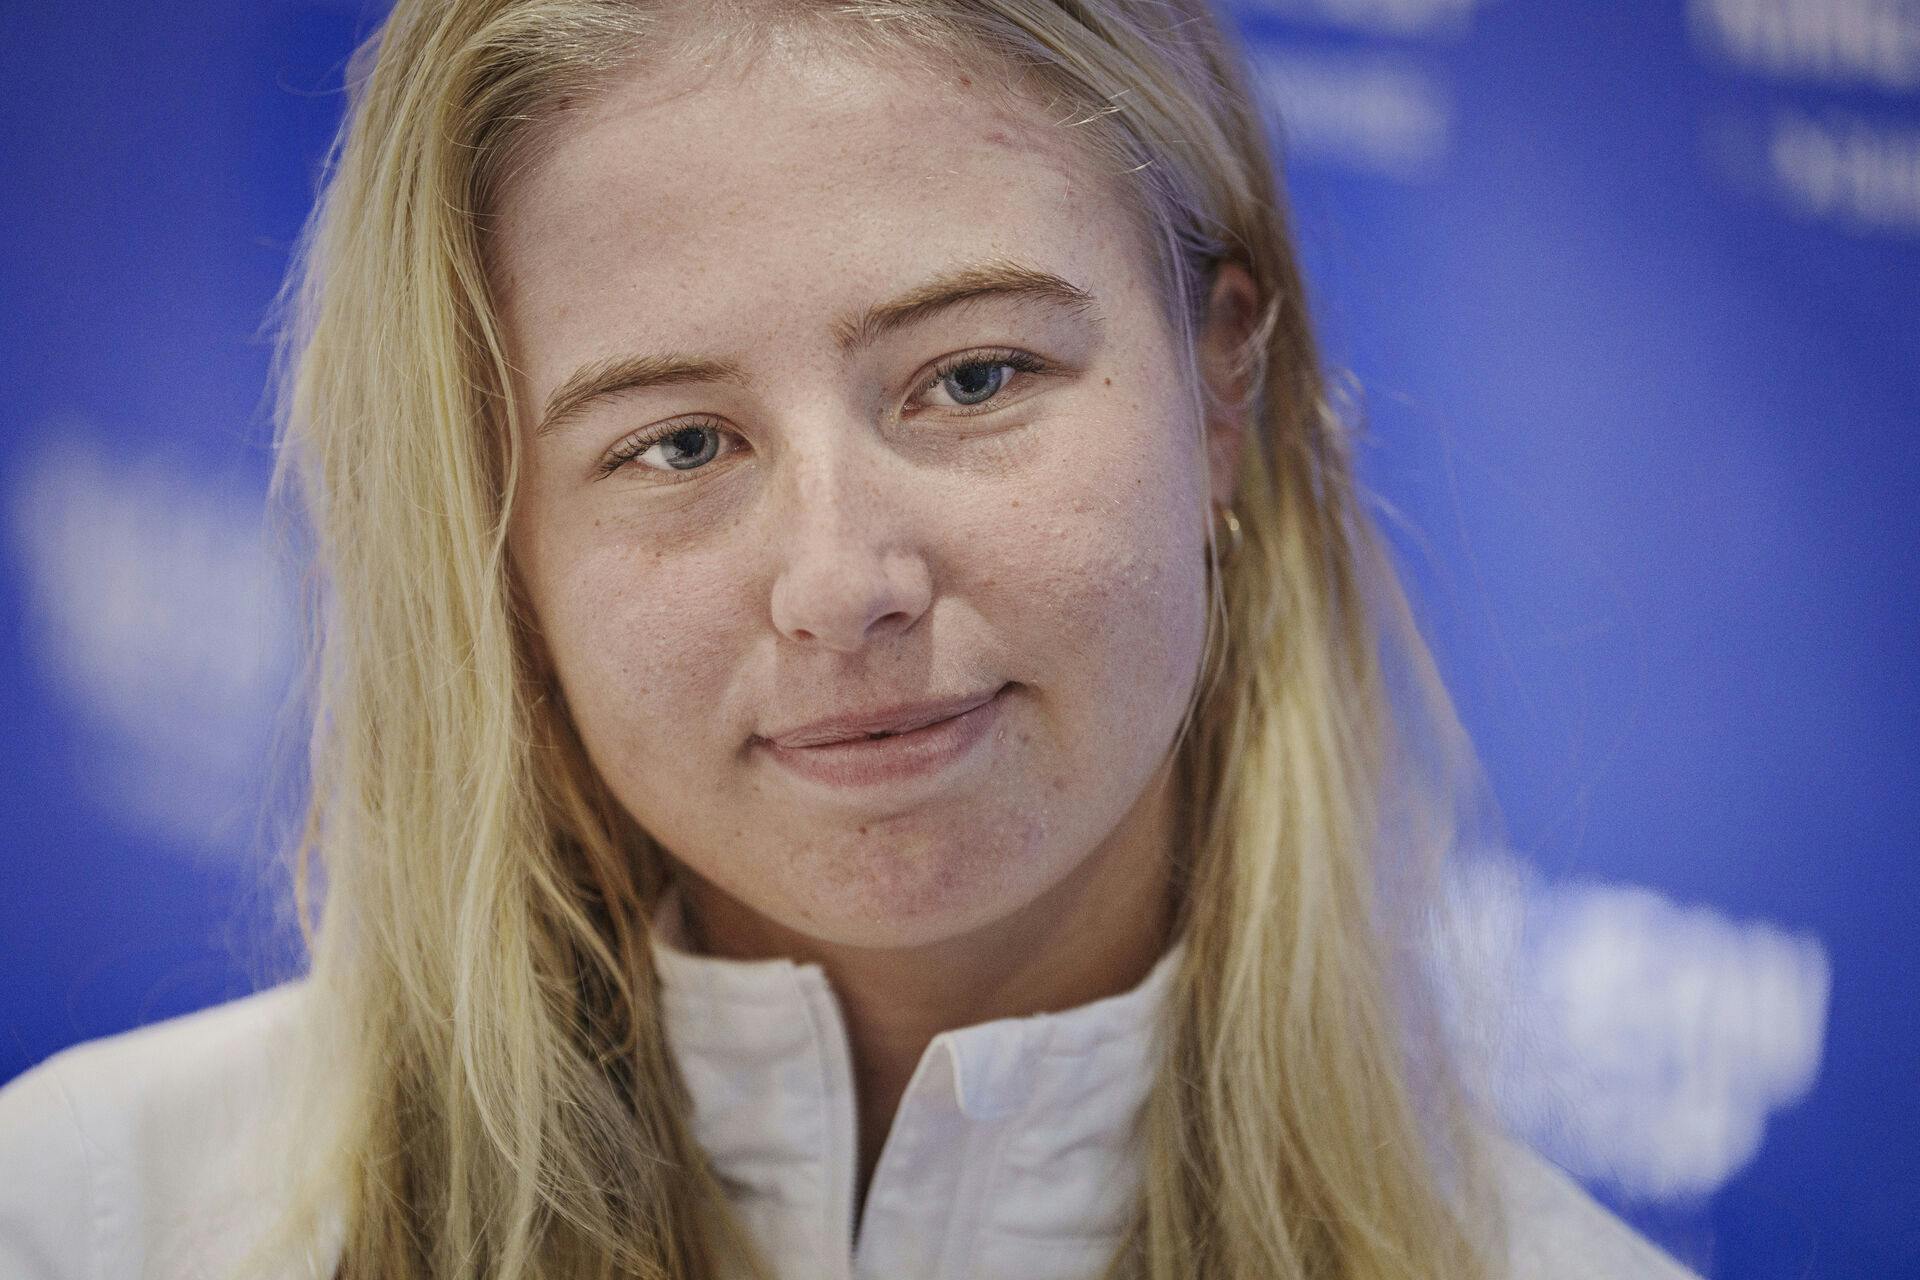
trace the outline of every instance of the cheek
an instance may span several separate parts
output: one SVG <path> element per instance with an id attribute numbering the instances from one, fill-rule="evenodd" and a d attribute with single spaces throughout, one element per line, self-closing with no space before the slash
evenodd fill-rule
<path id="1" fill-rule="evenodd" d="M 1034 517 L 1023 526 L 1029 572 L 1018 575 L 1025 600 L 1006 606 L 1008 617 L 1021 619 L 1026 649 L 1037 658 L 1036 676 L 1075 690 L 1091 719 L 1131 721 L 1183 703 L 1198 667 L 1205 622 L 1204 545 L 1198 525 L 1198 478 L 1190 461 L 1171 445 L 1177 430 L 1164 416 L 1128 430 L 1103 433 L 1104 440 L 1126 439 L 1126 447 L 1103 449 L 1096 464 L 1085 462 L 1048 476 L 1021 503 L 1034 507 Z M 1010 566 L 1021 563 L 1011 547 L 1001 553 Z"/>
<path id="2" fill-rule="evenodd" d="M 675 735 L 658 731 L 658 726 L 695 724 L 710 718 L 731 659 L 719 635 L 721 621 L 740 614 L 721 577 L 699 572 L 645 547 L 606 542 L 578 546 L 548 559 L 558 569 L 544 576 L 536 607 L 562 689 L 589 754 L 604 769 L 615 762 L 634 764 L 671 751 Z"/>

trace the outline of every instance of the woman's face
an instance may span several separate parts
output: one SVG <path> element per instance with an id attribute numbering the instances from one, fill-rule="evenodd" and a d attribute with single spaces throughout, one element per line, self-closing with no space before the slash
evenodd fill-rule
<path id="1" fill-rule="evenodd" d="M 504 195 L 492 258 L 525 427 L 510 549 L 586 751 L 615 796 L 674 858 L 769 922 L 840 945 L 906 946 L 960 936 L 1028 906 L 1142 821 L 1142 800 L 1169 777 L 1169 750 L 1202 658 L 1206 523 L 1231 481 L 1208 487 L 1198 428 L 1138 237 L 1115 198 L 1043 115 L 1005 109 L 968 86 L 788 48 L 741 68 L 638 78 L 553 125 Z M 769 742 L 820 721 L 886 719 L 901 706 L 940 714 L 991 698 L 972 713 L 897 740 L 814 747 Z"/>

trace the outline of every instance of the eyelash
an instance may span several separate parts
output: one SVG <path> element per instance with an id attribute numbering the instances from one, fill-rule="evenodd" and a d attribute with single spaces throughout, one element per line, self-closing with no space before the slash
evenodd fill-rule
<path id="1" fill-rule="evenodd" d="M 1028 352 L 1010 348 L 996 348 L 964 353 L 942 360 L 918 388 L 923 393 L 954 374 L 971 367 L 1010 367 L 1021 373 L 1036 375 L 1051 372 L 1052 365 Z M 641 457 L 656 444 L 682 432 L 692 430 L 727 430 L 718 420 L 702 415 L 663 425 L 623 441 L 610 452 L 597 468 L 599 476 L 609 475 Z M 1011 377 L 990 399 L 974 406 L 960 406 L 946 411 L 963 417 L 985 412 L 995 407 L 994 402 L 1011 382 Z M 705 467 L 678 474 L 692 475 Z"/>

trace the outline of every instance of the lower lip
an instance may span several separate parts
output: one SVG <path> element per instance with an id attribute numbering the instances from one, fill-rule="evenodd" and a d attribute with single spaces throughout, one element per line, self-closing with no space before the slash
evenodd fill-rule
<path id="1" fill-rule="evenodd" d="M 901 734 L 809 747 L 783 747 L 764 741 L 761 745 L 770 757 L 792 771 L 811 780 L 836 787 L 865 787 L 933 774 L 960 760 L 991 730 L 999 716 L 1004 687 L 988 701 L 960 715 Z"/>

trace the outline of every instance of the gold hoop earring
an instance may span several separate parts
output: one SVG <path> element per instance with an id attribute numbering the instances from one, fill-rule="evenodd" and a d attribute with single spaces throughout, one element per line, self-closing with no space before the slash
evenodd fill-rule
<path id="1" fill-rule="evenodd" d="M 1242 526 L 1232 506 L 1219 507 L 1219 526 L 1225 530 L 1227 546 L 1220 557 L 1222 563 L 1229 561 L 1240 551 L 1244 538 Z M 1216 532 L 1216 546 L 1220 535 Z"/>

